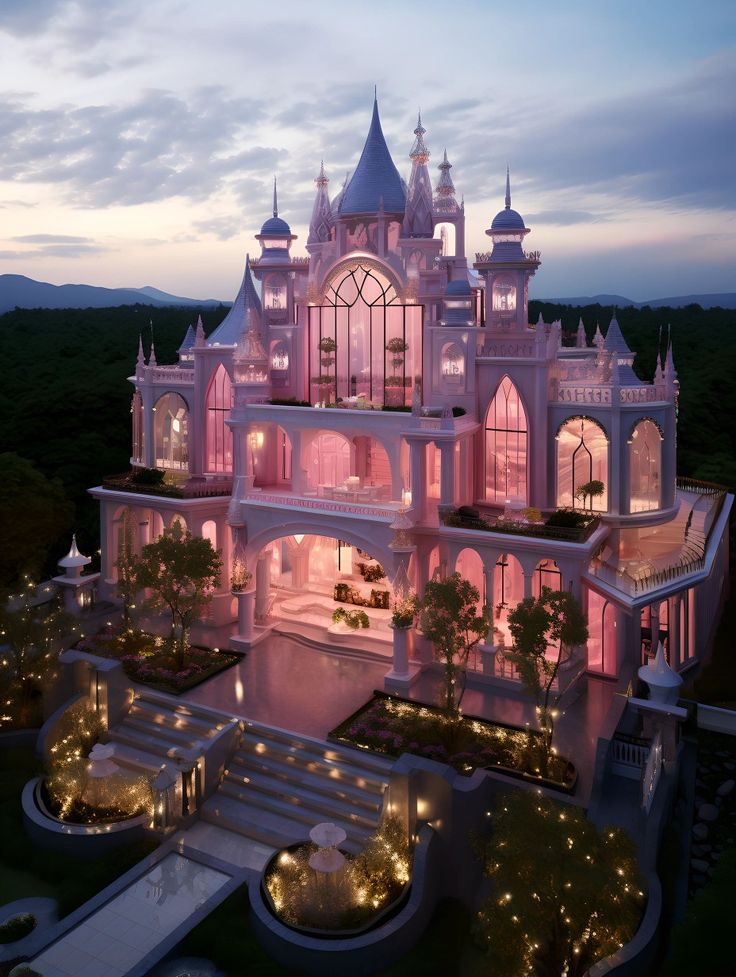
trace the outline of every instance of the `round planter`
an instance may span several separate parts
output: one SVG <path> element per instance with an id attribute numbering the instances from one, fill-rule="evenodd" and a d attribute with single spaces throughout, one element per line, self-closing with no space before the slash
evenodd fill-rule
<path id="1" fill-rule="evenodd" d="M 85 858 L 93 858 L 116 847 L 136 841 L 143 838 L 151 823 L 151 816 L 146 813 L 119 821 L 102 824 L 76 824 L 65 822 L 56 817 L 47 809 L 41 794 L 42 778 L 35 778 L 25 784 L 21 797 L 24 823 L 27 833 L 39 847 Z"/>

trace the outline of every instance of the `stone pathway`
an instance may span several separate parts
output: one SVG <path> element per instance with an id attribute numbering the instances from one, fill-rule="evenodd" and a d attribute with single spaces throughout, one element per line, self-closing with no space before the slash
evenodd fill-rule
<path id="1" fill-rule="evenodd" d="M 690 897 L 707 884 L 722 853 L 736 844 L 736 738 L 701 733 L 698 752 L 695 807 L 692 834 L 689 888 Z"/>

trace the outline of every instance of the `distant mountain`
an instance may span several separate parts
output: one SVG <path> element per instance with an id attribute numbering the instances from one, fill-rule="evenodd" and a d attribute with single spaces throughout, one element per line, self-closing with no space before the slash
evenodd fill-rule
<path id="1" fill-rule="evenodd" d="M 199 300 L 172 295 L 149 286 L 142 288 L 125 288 L 115 289 L 79 284 L 54 285 L 36 281 L 21 275 L 0 274 L 0 314 L 16 308 L 100 308 L 140 304 L 159 307 L 166 306 L 200 306 L 211 307 L 220 304 L 217 300 Z"/>
<path id="2" fill-rule="evenodd" d="M 575 306 L 600 305 L 621 308 L 629 306 L 640 308 L 647 306 L 654 308 L 667 307 L 678 308 L 693 304 L 697 304 L 704 308 L 719 307 L 729 309 L 736 309 L 736 293 L 707 293 L 648 300 L 639 303 L 621 295 L 600 294 L 591 296 L 537 299 L 541 301 L 557 304 Z"/>

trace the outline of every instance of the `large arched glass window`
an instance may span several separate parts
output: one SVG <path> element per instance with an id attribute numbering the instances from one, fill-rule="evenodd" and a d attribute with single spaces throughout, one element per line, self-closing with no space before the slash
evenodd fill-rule
<path id="1" fill-rule="evenodd" d="M 587 417 L 573 417 L 562 424 L 557 434 L 557 506 L 575 507 L 599 511 L 608 511 L 608 441 L 605 431 L 597 422 Z M 594 481 L 602 482 L 603 493 L 583 497 L 578 494 L 581 488 Z"/>
<path id="2" fill-rule="evenodd" d="M 183 398 L 178 393 L 166 393 L 158 400 L 154 408 L 155 413 L 154 428 L 155 465 L 158 469 L 188 470 L 188 408 Z"/>
<path id="3" fill-rule="evenodd" d="M 232 383 L 224 366 L 220 363 L 211 378 L 206 397 L 206 472 L 230 473 L 232 469 L 233 438 L 232 432 L 225 422 L 229 417 L 232 406 Z"/>
<path id="4" fill-rule="evenodd" d="M 633 431 L 629 442 L 630 450 L 629 458 L 630 472 L 630 512 L 650 511 L 661 507 L 661 444 L 662 440 L 659 428 L 652 420 L 644 419 L 637 424 Z"/>
<path id="5" fill-rule="evenodd" d="M 518 391 L 507 375 L 502 380 L 488 408 L 485 426 L 485 496 L 488 501 L 502 505 L 507 501 L 518 501 L 526 504 L 528 499 L 528 429 L 526 413 Z"/>
<path id="6" fill-rule="evenodd" d="M 415 376 L 422 373 L 422 307 L 415 304 L 403 304 L 388 276 L 373 262 L 366 259 L 339 271 L 327 284 L 321 305 L 309 307 L 309 373 L 312 402 L 333 402 L 338 398 L 362 396 L 376 402 L 409 405 Z"/>
<path id="7" fill-rule="evenodd" d="M 506 277 L 502 277 L 494 281 L 492 290 L 493 310 L 501 312 L 516 310 L 516 288 L 512 280 Z"/>

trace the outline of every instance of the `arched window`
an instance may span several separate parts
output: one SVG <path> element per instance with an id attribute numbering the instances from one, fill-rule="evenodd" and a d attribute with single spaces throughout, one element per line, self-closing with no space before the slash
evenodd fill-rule
<path id="1" fill-rule="evenodd" d="M 133 396 L 131 406 L 132 434 L 132 461 L 140 463 L 144 462 L 144 436 L 143 413 L 143 403 L 140 391 L 136 390 Z"/>
<path id="2" fill-rule="evenodd" d="M 229 417 L 232 406 L 232 383 L 224 366 L 220 363 L 210 380 L 206 400 L 206 472 L 228 473 L 232 471 L 232 432 L 225 422 Z"/>
<path id="3" fill-rule="evenodd" d="M 365 259 L 346 268 L 342 267 L 327 284 L 321 305 L 309 307 L 309 373 L 312 402 L 333 402 L 338 398 L 362 395 L 373 401 L 403 405 L 410 403 L 414 379 L 422 370 L 422 305 L 403 304 L 387 272 L 378 269 L 378 261 Z"/>
<path id="4" fill-rule="evenodd" d="M 588 654 L 587 665 L 589 671 L 607 675 L 615 675 L 617 671 L 617 628 L 615 614 L 615 609 L 612 604 L 593 590 L 589 590 L 587 611 L 589 634 L 587 649 Z"/>
<path id="5" fill-rule="evenodd" d="M 605 431 L 597 422 L 587 417 L 574 417 L 567 420 L 562 424 L 557 434 L 557 506 L 574 507 L 599 511 L 608 511 L 608 441 Z M 602 494 L 582 497 L 578 495 L 580 488 L 596 480 L 604 485 Z"/>
<path id="6" fill-rule="evenodd" d="M 528 497 L 528 430 L 526 413 L 517 389 L 507 375 L 502 380 L 488 408 L 485 427 L 485 496 L 488 501 L 502 505 L 508 500 L 515 500 L 526 504 Z"/>
<path id="7" fill-rule="evenodd" d="M 188 470 L 188 408 L 183 398 L 178 393 L 166 393 L 158 400 L 154 408 L 155 414 L 154 429 L 155 463 L 157 468 L 176 470 Z"/>
<path id="8" fill-rule="evenodd" d="M 282 276 L 272 276 L 268 276 L 264 284 L 264 300 L 263 305 L 266 310 L 271 311 L 286 310 L 287 298 L 287 292 L 286 283 Z"/>
<path id="9" fill-rule="evenodd" d="M 321 433 L 314 438 L 306 450 L 306 468 L 310 489 L 321 491 L 343 487 L 351 475 L 351 452 L 350 443 L 343 435 L 330 433 Z"/>
<path id="10" fill-rule="evenodd" d="M 278 371 L 286 371 L 289 367 L 289 356 L 286 344 L 282 341 L 274 341 L 271 346 L 271 369 Z"/>
<path id="11" fill-rule="evenodd" d="M 459 380 L 463 378 L 465 370 L 464 356 L 463 351 L 458 343 L 453 342 L 444 344 L 441 355 L 441 374 L 444 379 Z"/>
<path id="12" fill-rule="evenodd" d="M 555 560 L 543 560 L 538 563 L 534 573 L 533 582 L 533 596 L 537 597 L 541 596 L 542 587 L 546 587 L 553 591 L 559 591 L 563 589 L 562 578 L 561 572 Z"/>
<path id="13" fill-rule="evenodd" d="M 492 294 L 493 310 L 502 312 L 507 311 L 514 311 L 516 308 L 516 288 L 513 282 L 509 278 L 504 277 L 494 280 Z"/>
<path id="14" fill-rule="evenodd" d="M 637 424 L 633 431 L 629 442 L 630 450 L 629 458 L 630 468 L 630 512 L 650 511 L 661 507 L 661 449 L 662 437 L 658 427 L 652 420 L 644 419 Z"/>

